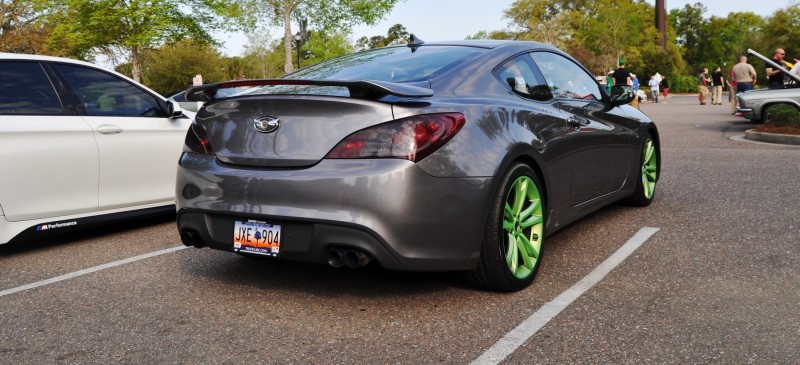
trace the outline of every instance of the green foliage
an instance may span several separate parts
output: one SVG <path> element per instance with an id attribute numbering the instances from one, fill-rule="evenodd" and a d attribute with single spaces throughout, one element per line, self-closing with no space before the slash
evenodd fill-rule
<path id="1" fill-rule="evenodd" d="M 112 0 L 65 0 L 55 4 L 60 4 L 58 10 L 50 15 L 50 20 L 56 24 L 48 43 L 49 48 L 60 50 L 64 55 L 82 59 L 91 59 L 94 54 L 100 53 L 116 57 L 125 55 L 130 59 L 132 77 L 136 80 L 140 79 L 142 54 L 148 49 L 167 43 L 189 38 L 200 43 L 213 43 L 213 39 L 204 27 L 213 25 L 210 8 L 201 6 L 203 2 L 195 0 L 134 0 L 123 2 Z"/>
<path id="2" fill-rule="evenodd" d="M 669 75 L 668 78 L 670 86 L 670 93 L 698 93 L 697 84 L 697 76 L 675 76 Z"/>
<path id="3" fill-rule="evenodd" d="M 386 36 L 381 36 L 381 35 L 369 37 L 363 36 L 356 41 L 356 49 L 362 50 L 367 49 L 371 49 L 389 46 L 390 45 L 401 44 L 405 44 L 409 34 L 406 29 L 402 24 L 396 24 L 389 28 Z"/>
<path id="4" fill-rule="evenodd" d="M 294 69 L 292 58 L 292 38 L 291 21 L 307 21 L 318 30 L 325 32 L 335 31 L 348 28 L 361 23 L 371 25 L 382 19 L 400 0 L 295 0 L 291 1 L 281 0 L 235 0 L 230 2 L 235 4 L 242 9 L 240 22 L 250 29 L 255 26 L 268 24 L 283 26 L 284 65 L 285 72 L 289 72 Z"/>
<path id="5" fill-rule="evenodd" d="M 784 104 L 780 104 L 769 107 L 768 111 L 769 115 L 769 124 L 778 127 L 785 127 L 800 128 L 800 111 L 795 106 Z"/>
<path id="6" fill-rule="evenodd" d="M 347 34 L 340 32 L 333 32 L 311 31 L 309 36 L 309 40 L 304 44 L 301 50 L 302 66 L 306 66 L 353 52 L 354 48 L 350 43 Z"/>
<path id="7" fill-rule="evenodd" d="M 164 94 L 174 91 L 186 89 L 192 82 L 192 78 L 197 74 L 201 74 L 204 82 L 217 82 L 224 81 L 230 78 L 228 74 L 228 66 L 217 51 L 207 44 L 188 40 L 164 46 L 156 50 L 148 51 L 144 56 L 146 66 L 143 70 L 143 83 L 158 92 Z"/>

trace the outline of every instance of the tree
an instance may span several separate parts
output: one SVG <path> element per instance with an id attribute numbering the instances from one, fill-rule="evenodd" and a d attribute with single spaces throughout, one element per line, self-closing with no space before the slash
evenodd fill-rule
<path id="1" fill-rule="evenodd" d="M 247 26 L 252 27 L 259 22 L 259 19 L 267 19 L 271 24 L 283 27 L 284 65 L 284 72 L 290 72 L 294 70 L 292 59 L 292 42 L 293 36 L 291 26 L 292 21 L 298 21 L 302 19 L 308 19 L 317 29 L 325 32 L 337 29 L 347 28 L 359 23 L 374 24 L 392 9 L 395 4 L 402 0 L 238 0 L 239 5 L 245 15 L 242 19 Z"/>
<path id="2" fill-rule="evenodd" d="M 361 50 L 366 49 L 371 49 L 389 46 L 389 45 L 402 44 L 406 43 L 406 41 L 409 35 L 406 28 L 401 24 L 394 24 L 387 32 L 387 36 L 373 36 L 368 38 L 364 36 L 360 38 L 356 41 L 356 48 Z"/>
<path id="3" fill-rule="evenodd" d="M 53 28 L 42 20 L 45 13 L 46 5 L 43 1 L 35 0 L 0 0 L 0 51 L 4 52 L 37 54 L 48 53 L 44 45 Z"/>
<path id="4" fill-rule="evenodd" d="M 690 67 L 698 65 L 703 49 L 704 35 L 708 35 L 708 21 L 702 16 L 708 9 L 699 2 L 693 5 L 686 4 L 683 9 L 673 9 L 669 15 L 669 24 L 674 27 L 678 35 L 676 43 L 682 46 L 684 58 Z"/>
<path id="5" fill-rule="evenodd" d="M 754 46 L 752 47 L 768 57 L 772 55 L 774 49 L 779 48 L 785 49 L 787 54 L 786 60 L 792 62 L 792 57 L 798 57 L 800 52 L 800 4 L 795 3 L 777 11 L 771 16 L 767 18 L 763 28 L 763 37 L 758 47 Z"/>
<path id="6" fill-rule="evenodd" d="M 301 52 L 304 60 L 303 64 L 308 65 L 314 64 L 332 58 L 347 54 L 353 52 L 354 48 L 346 34 L 342 32 L 324 32 L 315 30 L 309 32 L 309 39 L 304 46 L 304 52 Z"/>
<path id="7" fill-rule="evenodd" d="M 144 51 L 167 43 L 189 38 L 198 43 L 213 44 L 213 39 L 203 26 L 214 25 L 213 9 L 204 5 L 205 2 L 197 0 L 66 0 L 62 2 L 55 1 L 60 10 L 56 15 L 56 25 L 48 45 L 64 51 L 67 55 L 83 59 L 91 59 L 93 54 L 100 53 L 115 59 L 121 56 L 127 56 L 131 64 L 131 75 L 134 80 L 140 81 L 142 74 L 142 56 Z"/>
<path id="8" fill-rule="evenodd" d="M 233 77 L 229 77 L 229 64 L 224 61 L 219 53 L 210 45 L 206 43 L 197 43 L 190 40 L 186 40 L 162 46 L 158 49 L 145 51 L 142 56 L 147 65 L 142 71 L 142 82 L 149 87 L 163 94 L 179 90 L 183 90 L 190 86 L 193 78 L 196 74 L 201 74 L 204 82 L 221 82 Z M 130 67 L 131 63 L 125 65 Z"/>

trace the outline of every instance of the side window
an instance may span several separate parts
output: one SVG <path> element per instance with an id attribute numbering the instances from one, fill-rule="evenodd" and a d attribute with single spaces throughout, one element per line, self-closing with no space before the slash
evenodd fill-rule
<path id="1" fill-rule="evenodd" d="M 55 64 L 53 65 L 66 80 L 72 89 L 78 96 L 88 115 L 95 116 L 142 116 L 161 117 L 165 116 L 155 97 L 125 80 L 113 75 L 97 70 L 81 66 L 64 64 Z"/>
<path id="2" fill-rule="evenodd" d="M 586 72 L 574 62 L 560 55 L 548 52 L 533 52 L 531 55 L 545 79 L 549 88 L 555 97 L 561 99 L 602 100 L 602 95 L 598 85 L 593 77 Z"/>
<path id="3" fill-rule="evenodd" d="M 62 105 L 48 77 L 38 62 L 0 62 L 0 114 L 56 115 L 65 113 Z"/>
<path id="4" fill-rule="evenodd" d="M 540 101 L 552 100 L 552 96 L 547 86 L 538 74 L 534 70 L 528 55 L 521 55 L 506 62 L 497 68 L 493 73 L 498 80 L 507 85 L 517 94 L 524 97 Z"/>

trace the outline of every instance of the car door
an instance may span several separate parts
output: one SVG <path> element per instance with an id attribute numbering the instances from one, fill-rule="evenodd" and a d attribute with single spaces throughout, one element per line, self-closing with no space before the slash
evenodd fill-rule
<path id="1" fill-rule="evenodd" d="M 572 178 L 571 204 L 577 205 L 618 190 L 623 186 L 628 172 L 631 154 L 630 141 L 636 132 L 622 122 L 624 113 L 604 102 L 602 93 L 595 79 L 575 62 L 566 57 L 552 52 L 541 51 L 530 53 L 547 82 L 556 100 L 554 105 L 563 112 L 570 129 L 570 155 Z"/>
<path id="2" fill-rule="evenodd" d="M 129 80 L 103 70 L 76 65 L 56 63 L 52 65 L 69 86 L 75 97 L 81 100 L 83 118 L 91 127 L 94 132 L 99 152 L 99 210 L 105 210 L 152 204 L 162 204 L 174 201 L 176 168 L 190 120 L 186 118 L 168 118 L 156 96 Z"/>
<path id="3" fill-rule="evenodd" d="M 98 206 L 98 153 L 91 127 L 76 114 L 73 108 L 64 101 L 57 91 L 56 85 L 40 62 L 25 60 L 0 60 L 0 204 L 7 220 L 16 221 L 62 216 L 96 211 Z"/>

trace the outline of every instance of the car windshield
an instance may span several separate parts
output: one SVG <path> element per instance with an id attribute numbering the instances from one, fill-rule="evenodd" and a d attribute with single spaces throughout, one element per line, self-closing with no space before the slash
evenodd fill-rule
<path id="1" fill-rule="evenodd" d="M 371 80 L 401 83 L 427 80 L 435 74 L 446 71 L 455 65 L 477 56 L 487 50 L 483 48 L 456 46 L 424 46 L 414 49 L 404 46 L 398 46 L 371 50 L 350 54 L 316 64 L 284 76 L 283 78 L 296 79 L 331 80 Z M 348 90 L 343 87 L 333 87 L 279 85 L 259 87 L 239 94 L 314 94 L 348 96 Z"/>

